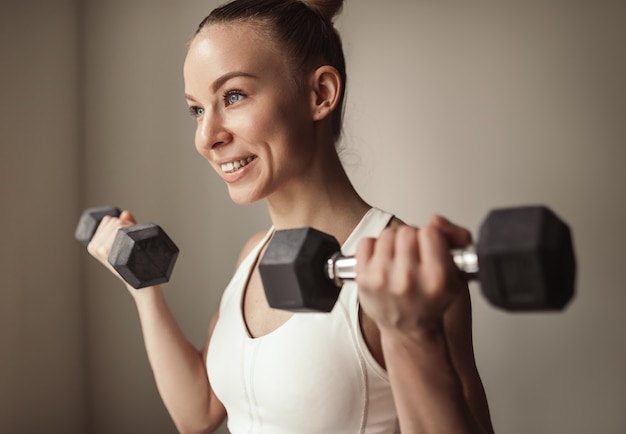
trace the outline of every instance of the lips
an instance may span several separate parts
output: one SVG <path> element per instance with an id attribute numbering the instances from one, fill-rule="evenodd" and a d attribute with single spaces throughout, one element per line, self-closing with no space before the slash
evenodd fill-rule
<path id="1" fill-rule="evenodd" d="M 220 166 L 222 171 L 229 174 L 233 173 L 249 164 L 251 162 L 257 157 L 255 156 L 248 156 L 250 157 L 234 160 L 230 162 L 221 164 Z"/>

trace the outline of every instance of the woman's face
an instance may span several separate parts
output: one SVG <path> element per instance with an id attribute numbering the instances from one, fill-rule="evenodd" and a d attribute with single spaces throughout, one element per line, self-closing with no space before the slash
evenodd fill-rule
<path id="1" fill-rule="evenodd" d="M 313 130 L 309 93 L 296 86 L 290 66 L 275 44 L 254 26 L 249 24 L 234 23 L 222 25 L 210 25 L 197 34 L 191 43 L 184 66 L 185 96 L 191 112 L 197 121 L 195 144 L 199 153 L 206 158 L 228 186 L 231 197 L 236 203 L 249 203 L 268 197 L 279 189 L 294 184 L 310 164 Z"/>

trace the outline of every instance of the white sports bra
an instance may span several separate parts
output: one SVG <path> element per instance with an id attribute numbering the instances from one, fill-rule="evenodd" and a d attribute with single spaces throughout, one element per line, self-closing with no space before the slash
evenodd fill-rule
<path id="1" fill-rule="evenodd" d="M 234 434 L 250 433 L 267 434 L 318 434 L 353 433 L 382 434 L 399 433 L 398 423 L 387 373 L 374 359 L 368 350 L 360 329 L 358 293 L 355 283 L 346 283 L 342 289 L 338 301 L 331 313 L 297 313 L 273 332 L 257 338 L 250 338 L 242 312 L 242 303 L 246 283 L 261 250 L 274 232 L 271 228 L 263 240 L 248 254 L 234 275 L 221 300 L 219 318 L 212 335 L 207 358 L 208 377 L 214 391 L 227 410 L 229 431 Z M 342 247 L 343 255 L 353 255 L 359 240 L 364 237 L 377 237 L 393 218 L 391 214 L 372 207 L 366 214 Z"/>

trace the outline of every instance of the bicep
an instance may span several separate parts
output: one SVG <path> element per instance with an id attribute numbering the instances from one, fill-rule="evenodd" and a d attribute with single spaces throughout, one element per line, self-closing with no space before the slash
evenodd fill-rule
<path id="1" fill-rule="evenodd" d="M 461 381 L 467 402 L 476 420 L 489 432 L 493 431 L 486 394 L 476 365 L 473 346 L 472 331 L 472 322 L 471 303 L 469 290 L 465 289 L 450 307 L 445 315 L 444 320 L 447 341 L 451 359 Z"/>
<path id="2" fill-rule="evenodd" d="M 210 432 L 212 432 L 220 426 L 225 419 L 227 414 L 225 408 L 219 399 L 215 394 L 211 386 L 210 389 L 209 420 L 214 421 L 212 422 Z M 219 316 L 219 310 L 217 310 L 213 316 L 210 322 L 207 339 L 202 351 L 202 358 L 206 369 L 207 366 L 207 359 L 208 351 L 212 335 Z"/>

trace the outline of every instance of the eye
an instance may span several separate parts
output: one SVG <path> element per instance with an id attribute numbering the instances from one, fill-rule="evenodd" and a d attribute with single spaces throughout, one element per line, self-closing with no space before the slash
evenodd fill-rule
<path id="1" fill-rule="evenodd" d="M 189 112 L 193 118 L 198 118 L 204 115 L 205 112 L 204 109 L 198 106 L 190 106 L 189 108 Z"/>
<path id="2" fill-rule="evenodd" d="M 224 93 L 223 99 L 224 98 L 225 105 L 228 106 L 232 105 L 244 99 L 246 96 L 242 91 L 238 90 L 229 90 Z"/>

